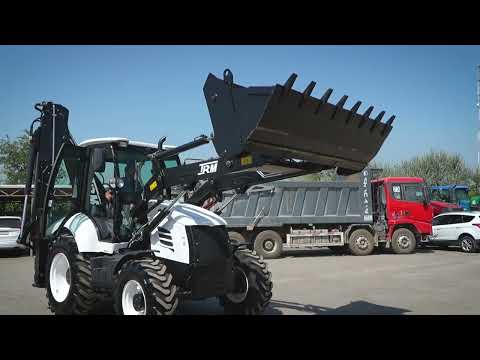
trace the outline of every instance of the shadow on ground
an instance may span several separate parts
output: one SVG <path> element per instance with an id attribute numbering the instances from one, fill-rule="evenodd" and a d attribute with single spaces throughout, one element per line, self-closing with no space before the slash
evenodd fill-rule
<path id="1" fill-rule="evenodd" d="M 365 301 L 355 301 L 337 308 L 322 307 L 322 306 L 307 304 L 303 304 L 292 302 L 274 300 L 270 303 L 269 308 L 265 311 L 264 315 L 283 315 L 285 310 L 294 310 L 315 315 L 401 315 L 412 311 L 411 310 L 393 307 L 389 307 L 372 303 Z"/>
<path id="2" fill-rule="evenodd" d="M 355 256 L 347 252 L 343 254 L 339 254 L 332 251 L 328 249 L 319 249 L 317 250 L 289 250 L 284 252 L 281 258 L 290 258 L 313 257 L 330 257 Z M 369 256 L 382 255 L 390 255 L 395 253 L 390 249 L 377 249 Z M 420 254 L 428 253 L 432 253 L 436 250 L 445 250 L 441 248 L 432 248 L 418 248 L 415 253 L 422 253 Z M 446 250 L 455 250 L 455 248 L 449 248 Z"/>
<path id="3" fill-rule="evenodd" d="M 28 250 L 14 249 L 0 249 L 0 258 L 9 258 L 22 257 L 29 256 Z"/>

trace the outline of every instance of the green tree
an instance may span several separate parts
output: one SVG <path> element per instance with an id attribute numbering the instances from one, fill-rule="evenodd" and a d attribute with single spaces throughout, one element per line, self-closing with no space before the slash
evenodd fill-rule
<path id="1" fill-rule="evenodd" d="M 25 130 L 23 134 L 15 139 L 11 139 L 7 136 L 1 139 L 0 140 L 0 165 L 2 165 L 3 179 L 2 181 L 9 184 L 21 184 L 25 183 L 26 177 L 26 171 L 28 159 L 29 145 L 29 136 L 27 131 Z"/>
<path id="2" fill-rule="evenodd" d="M 374 167 L 382 169 L 381 176 L 399 176 L 420 177 L 424 178 L 427 184 L 432 185 L 455 184 L 463 184 L 472 185 L 473 170 L 467 167 L 463 158 L 460 154 L 453 154 L 443 151 L 432 151 L 423 155 L 417 156 L 409 160 L 405 160 L 395 164 L 381 163 L 375 163 Z"/>

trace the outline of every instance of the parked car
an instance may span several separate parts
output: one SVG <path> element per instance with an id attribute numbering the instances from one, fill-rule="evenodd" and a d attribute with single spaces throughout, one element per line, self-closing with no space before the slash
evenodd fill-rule
<path id="1" fill-rule="evenodd" d="M 429 243 L 433 245 L 447 246 L 460 246 L 463 252 L 476 252 L 480 244 L 480 212 L 464 212 L 455 212 L 445 213 L 435 216 L 432 221 L 432 235 L 429 239 Z"/>
<path id="2" fill-rule="evenodd" d="M 18 244 L 17 240 L 20 234 L 21 221 L 21 217 L 5 216 L 0 216 L 0 249 L 25 249 L 25 246 Z"/>

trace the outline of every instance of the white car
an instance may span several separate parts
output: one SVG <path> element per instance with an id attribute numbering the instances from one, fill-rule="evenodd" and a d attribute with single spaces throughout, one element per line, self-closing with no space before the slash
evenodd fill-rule
<path id="1" fill-rule="evenodd" d="M 17 240 L 20 234 L 21 221 L 21 217 L 5 216 L 0 216 L 0 249 L 25 249 L 25 246 L 18 244 Z"/>
<path id="2" fill-rule="evenodd" d="M 470 253 L 472 252 L 476 252 L 480 244 L 480 212 L 472 212 L 464 211 L 462 212 L 451 212 L 440 214 L 433 218 L 432 223 L 432 235 L 429 242 L 434 245 L 447 246 L 460 246 L 462 251 Z"/>

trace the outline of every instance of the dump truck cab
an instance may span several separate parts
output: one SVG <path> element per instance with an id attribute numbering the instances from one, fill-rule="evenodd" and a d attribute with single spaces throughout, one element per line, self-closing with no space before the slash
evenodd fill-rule
<path id="1" fill-rule="evenodd" d="M 374 206 L 374 214 L 377 222 L 385 221 L 387 229 L 387 239 L 392 239 L 394 232 L 401 228 L 405 228 L 413 232 L 418 242 L 425 241 L 432 231 L 431 222 L 433 215 L 432 208 L 429 202 L 428 192 L 423 178 L 415 177 L 388 177 L 372 180 L 372 190 Z"/>

